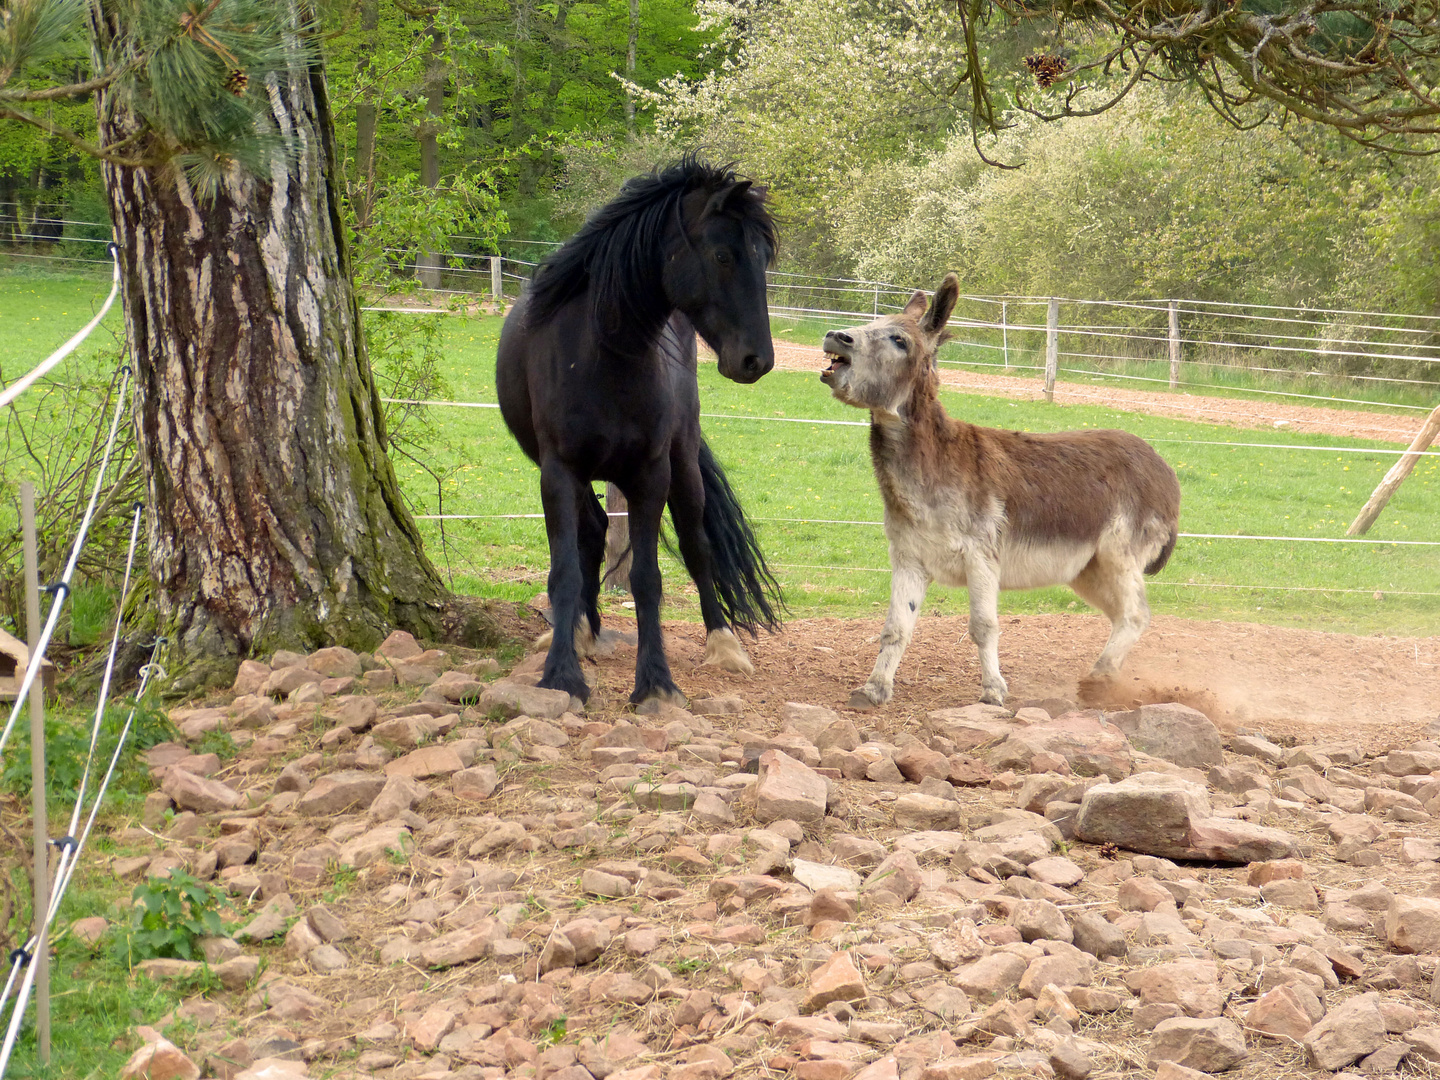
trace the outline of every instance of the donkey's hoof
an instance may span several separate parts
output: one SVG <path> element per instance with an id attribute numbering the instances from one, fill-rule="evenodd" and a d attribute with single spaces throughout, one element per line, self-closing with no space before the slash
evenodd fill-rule
<path id="1" fill-rule="evenodd" d="M 737 637 L 729 628 L 718 628 L 708 633 L 705 653 L 701 665 L 716 665 L 726 671 L 747 676 L 754 675 L 754 666 Z"/>
<path id="2" fill-rule="evenodd" d="M 1120 696 L 1118 681 L 1113 675 L 1101 675 L 1093 671 L 1079 680 L 1077 691 L 1078 702 L 1087 707 L 1099 707 L 1105 705 L 1117 704 Z"/>
<path id="3" fill-rule="evenodd" d="M 859 689 L 853 692 L 849 700 L 849 707 L 858 710 L 871 710 L 877 707 L 878 703 L 873 700 L 864 689 Z"/>
<path id="4" fill-rule="evenodd" d="M 980 703 L 997 706 L 1003 706 L 1004 702 L 1005 694 L 1004 690 L 987 689 L 989 690 L 982 690 L 979 700 Z"/>

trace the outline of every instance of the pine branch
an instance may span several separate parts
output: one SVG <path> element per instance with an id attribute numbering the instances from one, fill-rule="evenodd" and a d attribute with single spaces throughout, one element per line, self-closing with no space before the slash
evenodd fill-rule
<path id="1" fill-rule="evenodd" d="M 132 65 L 128 65 L 102 76 L 83 82 L 37 90 L 14 90 L 0 89 L 0 100 L 23 102 L 49 101 L 72 97 L 80 97 L 109 86 L 125 74 Z"/>
<path id="2" fill-rule="evenodd" d="M 148 158 L 134 158 L 119 156 L 108 150 L 86 140 L 68 130 L 45 119 L 9 105 L 0 105 L 0 120 L 13 120 L 31 125 L 71 145 L 89 156 L 113 164 L 128 167 L 144 167 L 154 165 L 158 163 Z"/>

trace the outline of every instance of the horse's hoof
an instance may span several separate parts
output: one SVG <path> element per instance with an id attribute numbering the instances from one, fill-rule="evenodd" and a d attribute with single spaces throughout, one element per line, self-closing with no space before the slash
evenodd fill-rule
<path id="1" fill-rule="evenodd" d="M 548 630 L 537 639 L 532 646 L 532 652 L 548 652 L 553 640 L 553 630 Z"/>
<path id="2" fill-rule="evenodd" d="M 705 653 L 701 663 L 705 665 L 714 665 L 733 673 L 749 676 L 754 674 L 754 666 L 737 637 L 729 628 L 718 628 L 708 633 Z"/>
<path id="3" fill-rule="evenodd" d="M 1079 680 L 1077 696 L 1080 704 L 1090 708 L 1114 703 L 1117 696 L 1117 682 L 1113 676 L 1097 674 L 1093 671 Z"/>
<path id="4" fill-rule="evenodd" d="M 632 695 L 632 704 L 640 705 L 651 702 L 667 704 L 683 709 L 688 707 L 688 698 L 677 688 L 672 687 L 668 689 L 653 689 L 639 696 Z"/>
<path id="5" fill-rule="evenodd" d="M 580 711 L 573 708 L 574 703 L 578 701 L 582 711 L 592 691 L 592 687 L 581 674 L 573 678 L 558 676 L 550 679 L 542 678 L 537 685 L 539 689 L 558 690 L 568 692 L 571 698 L 572 711 Z"/>
<path id="6" fill-rule="evenodd" d="M 871 699 L 865 690 L 861 689 L 853 692 L 849 700 L 849 707 L 858 710 L 871 710 L 877 707 L 878 703 Z"/>
<path id="7" fill-rule="evenodd" d="M 997 706 L 1003 706 L 1006 691 L 990 689 L 991 690 L 983 690 L 979 699 L 980 703 Z"/>
<path id="8" fill-rule="evenodd" d="M 578 714 L 584 714 L 587 702 L 572 694 L 569 706 L 569 711 Z"/>

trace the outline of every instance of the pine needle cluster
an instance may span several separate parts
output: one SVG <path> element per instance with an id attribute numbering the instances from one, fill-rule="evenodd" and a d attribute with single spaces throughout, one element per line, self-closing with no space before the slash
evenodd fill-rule
<path id="1" fill-rule="evenodd" d="M 96 157 L 122 165 L 153 166 L 172 160 L 182 165 L 201 194 L 211 191 L 233 165 L 260 171 L 285 144 L 271 117 L 269 94 L 282 91 L 287 80 L 307 77 L 313 54 L 307 25 L 297 24 L 294 7 L 269 0 L 33 0 L 0 0 L 0 119 L 32 124 Z M 53 126 L 36 104 L 63 98 L 80 98 L 99 92 L 102 112 L 123 119 L 124 137 L 95 145 Z M 45 79 L 45 62 L 65 53 L 75 54 L 87 44 L 92 76 L 66 85 Z"/>

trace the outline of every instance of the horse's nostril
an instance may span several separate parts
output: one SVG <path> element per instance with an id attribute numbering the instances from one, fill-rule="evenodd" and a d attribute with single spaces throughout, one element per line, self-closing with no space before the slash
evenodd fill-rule
<path id="1" fill-rule="evenodd" d="M 761 368 L 761 362 L 757 355 L 750 354 L 745 356 L 742 362 L 742 367 L 747 374 L 752 374 Z"/>

